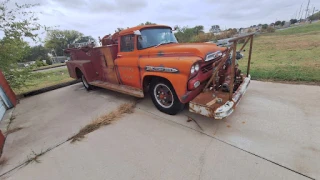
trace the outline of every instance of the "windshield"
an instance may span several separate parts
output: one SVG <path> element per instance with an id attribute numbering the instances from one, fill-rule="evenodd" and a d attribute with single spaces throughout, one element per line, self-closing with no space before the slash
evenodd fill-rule
<path id="1" fill-rule="evenodd" d="M 138 49 L 143 49 L 159 45 L 164 44 L 173 43 L 177 43 L 177 41 L 174 35 L 171 30 L 172 29 L 166 28 L 155 28 L 151 29 L 147 29 L 141 30 L 141 36 L 138 36 Z"/>

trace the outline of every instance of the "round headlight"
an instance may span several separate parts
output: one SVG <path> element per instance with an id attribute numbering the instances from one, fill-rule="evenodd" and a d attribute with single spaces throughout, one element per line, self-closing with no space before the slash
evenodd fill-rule
<path id="1" fill-rule="evenodd" d="M 192 66 L 191 69 L 191 73 L 192 75 L 195 71 L 195 66 Z"/>
<path id="2" fill-rule="evenodd" d="M 200 67 L 199 64 L 196 64 L 195 67 L 195 71 L 199 71 Z"/>

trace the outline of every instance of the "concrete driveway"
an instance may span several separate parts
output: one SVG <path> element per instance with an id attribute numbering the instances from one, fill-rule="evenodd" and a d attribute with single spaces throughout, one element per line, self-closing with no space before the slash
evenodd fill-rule
<path id="1" fill-rule="evenodd" d="M 93 119 L 103 113 L 112 112 L 119 104 L 131 101 L 131 97 L 102 89 L 86 92 L 80 83 L 78 84 L 22 100 L 15 110 L 16 118 L 10 128 L 23 127 L 23 129 L 7 136 L 3 157 L 9 159 L 0 169 L 3 178 L 14 179 L 311 179 L 320 178 L 320 140 L 320 114 L 319 110 L 320 104 L 316 99 L 320 99 L 320 86 L 292 85 L 253 81 L 237 109 L 231 116 L 224 120 L 214 120 L 190 113 L 186 110 L 175 116 L 166 115 L 158 111 L 152 104 L 150 97 L 140 100 L 133 114 L 129 114 L 110 125 L 91 133 L 83 140 L 74 144 L 65 141 Z M 48 149 L 53 149 L 40 157 L 41 163 L 32 163 L 22 167 L 18 167 L 31 155 L 33 151 L 37 153 Z M 196 120 L 199 125 L 192 121 L 187 123 L 187 115 Z"/>

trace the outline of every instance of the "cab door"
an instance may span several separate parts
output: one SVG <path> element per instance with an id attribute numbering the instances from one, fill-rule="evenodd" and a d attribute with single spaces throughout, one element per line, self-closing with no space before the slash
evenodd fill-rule
<path id="1" fill-rule="evenodd" d="M 101 64 L 103 75 L 102 80 L 113 84 L 119 84 L 119 80 L 114 60 L 115 60 L 117 55 L 118 49 L 118 45 L 109 45 L 111 46 L 107 46 L 100 48 L 101 56 Z"/>
<path id="2" fill-rule="evenodd" d="M 117 66 L 119 74 L 120 80 L 122 84 L 138 88 L 141 88 L 141 81 L 139 69 L 139 59 L 138 52 L 136 46 L 136 36 L 133 34 L 127 34 L 129 35 L 124 35 L 120 36 L 120 42 L 119 49 L 115 63 Z"/>

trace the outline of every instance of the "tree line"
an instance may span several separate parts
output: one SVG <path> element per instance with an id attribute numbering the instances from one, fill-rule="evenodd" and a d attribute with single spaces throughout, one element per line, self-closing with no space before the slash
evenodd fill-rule
<path id="1" fill-rule="evenodd" d="M 9 82 L 14 88 L 18 88 L 24 86 L 26 80 L 30 75 L 31 68 L 24 68 L 22 69 L 18 67 L 18 62 L 37 61 L 47 60 L 47 64 L 51 63 L 49 55 L 60 56 L 64 55 L 63 50 L 67 48 L 68 44 L 92 41 L 96 43 L 93 37 L 74 30 L 59 30 L 44 26 L 39 23 L 38 14 L 32 11 L 33 7 L 38 6 L 33 4 L 23 4 L 21 5 L 16 3 L 14 7 L 8 5 L 11 0 L 6 0 L 0 3 L 0 31 L 5 35 L 0 40 L 0 68 Z M 193 27 L 183 26 L 185 27 L 176 26 L 174 29 L 174 34 L 179 42 L 205 42 L 225 38 L 231 37 L 239 31 L 233 27 L 222 32 L 219 25 L 213 25 L 208 32 L 204 32 L 204 26 L 198 25 Z M 36 44 L 42 43 L 41 45 L 31 46 L 24 40 L 29 39 Z M 47 33 L 43 43 L 39 38 L 39 33 Z M 151 25 L 156 23 L 148 21 L 137 25 Z M 125 28 L 117 28 L 114 32 L 119 32 Z M 283 21 L 274 23 L 284 25 Z M 266 29 L 270 26 L 266 25 L 261 26 Z"/>

